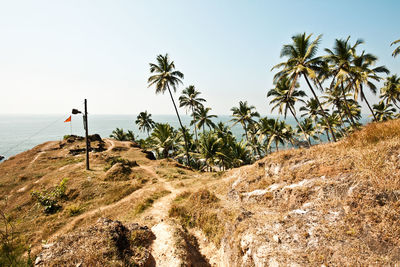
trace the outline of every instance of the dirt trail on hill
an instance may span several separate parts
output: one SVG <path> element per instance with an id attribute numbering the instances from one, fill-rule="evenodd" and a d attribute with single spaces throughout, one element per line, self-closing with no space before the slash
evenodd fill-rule
<path id="1" fill-rule="evenodd" d="M 32 160 L 29 164 L 28 168 L 29 166 L 30 168 L 35 161 L 36 163 L 36 160 L 50 148 L 54 145 L 58 143 L 58 141 L 52 141 L 48 142 L 46 145 L 45 144 L 42 148 Z"/>

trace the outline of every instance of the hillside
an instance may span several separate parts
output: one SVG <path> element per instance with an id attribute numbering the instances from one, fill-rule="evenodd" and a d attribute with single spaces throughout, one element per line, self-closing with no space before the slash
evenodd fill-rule
<path id="1" fill-rule="evenodd" d="M 0 164 L 0 195 L 5 206 L 2 208 L 9 217 L 22 244 L 32 245 L 32 255 L 39 255 L 38 265 L 80 264 L 84 266 L 93 266 L 96 258 L 101 258 L 100 266 L 107 262 L 111 265 L 170 266 L 295 266 L 392 265 L 400 263 L 400 201 L 399 163 L 400 159 L 400 121 L 394 121 L 369 125 L 338 143 L 317 145 L 309 149 L 290 150 L 273 153 L 254 164 L 222 173 L 203 173 L 190 170 L 170 160 L 149 160 L 146 154 L 129 142 L 120 142 L 108 139 L 92 142 L 93 147 L 105 148 L 91 153 L 91 171 L 85 171 L 84 156 L 78 152 L 84 145 L 84 141 L 74 138 L 60 142 L 47 142 L 12 158 Z M 116 241 L 100 252 L 91 246 L 103 244 L 110 234 Z M 94 240 L 74 245 L 83 236 L 92 236 Z M 66 252 L 66 247 L 74 247 L 73 256 L 61 258 Z M 38 204 L 43 199 L 54 201 L 47 206 Z M 125 240 L 121 248 L 119 240 Z M 71 150 L 78 151 L 72 155 Z"/>

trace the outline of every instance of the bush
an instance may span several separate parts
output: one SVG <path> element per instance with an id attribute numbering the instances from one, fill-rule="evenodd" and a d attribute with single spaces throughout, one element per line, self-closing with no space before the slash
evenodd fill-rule
<path id="1" fill-rule="evenodd" d="M 60 182 L 60 184 L 55 187 L 55 189 L 49 192 L 45 191 L 40 192 L 36 191 L 31 191 L 31 195 L 38 203 L 39 204 L 44 207 L 44 212 L 47 214 L 51 214 L 55 213 L 61 209 L 61 205 L 58 204 L 58 200 L 65 198 L 66 186 L 67 180 L 69 179 L 65 178 Z"/>
<path id="2" fill-rule="evenodd" d="M 83 208 L 77 205 L 72 205 L 66 208 L 68 215 L 72 217 L 73 216 L 75 216 L 81 214 L 83 210 Z"/>

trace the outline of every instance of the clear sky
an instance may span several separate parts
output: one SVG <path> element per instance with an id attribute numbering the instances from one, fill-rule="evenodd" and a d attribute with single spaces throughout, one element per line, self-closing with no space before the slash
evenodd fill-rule
<path id="1" fill-rule="evenodd" d="M 230 107 L 238 105 L 239 100 L 246 100 L 262 114 L 271 113 L 265 94 L 272 86 L 272 66 L 282 61 L 279 56 L 283 44 L 290 43 L 293 34 L 304 32 L 324 35 L 320 48 L 321 55 L 324 47 L 332 47 L 335 38 L 345 38 L 350 34 L 353 40 L 363 38 L 366 42 L 361 48 L 380 57 L 378 65 L 385 65 L 394 73 L 400 74 L 400 57 L 392 58 L 390 43 L 400 38 L 399 19 L 400 1 L 394 0 L 313 0 L 261 1 L 205 0 L 201 1 L 153 0 L 133 1 L 67 0 L 48 0 L 14 1 L 0 0 L 0 113 L 69 113 L 72 107 L 81 107 L 84 98 L 88 99 L 90 114 L 135 114 L 145 110 L 155 114 L 174 114 L 173 108 L 168 95 L 155 95 L 153 88 L 147 88 L 147 79 L 149 75 L 149 62 L 154 62 L 158 54 L 169 53 L 177 68 L 185 74 L 184 84 L 175 95 L 176 100 L 184 86 L 195 85 L 215 114 L 230 114 Z M 377 97 L 367 94 L 372 101 L 377 101 Z M 308 92 L 302 80 L 302 88 Z"/>

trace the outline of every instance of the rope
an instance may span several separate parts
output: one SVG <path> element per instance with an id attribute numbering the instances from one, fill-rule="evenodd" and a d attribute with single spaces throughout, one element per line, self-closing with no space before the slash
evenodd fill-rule
<path id="1" fill-rule="evenodd" d="M 62 117 L 58 118 L 54 121 L 49 124 L 43 128 L 39 130 L 26 139 L 22 141 L 16 145 L 10 148 L 1 155 L 4 155 L 9 152 L 13 150 L 21 145 L 27 141 L 31 139 L 46 129 L 58 122 L 64 117 L 66 116 L 64 114 Z"/>

